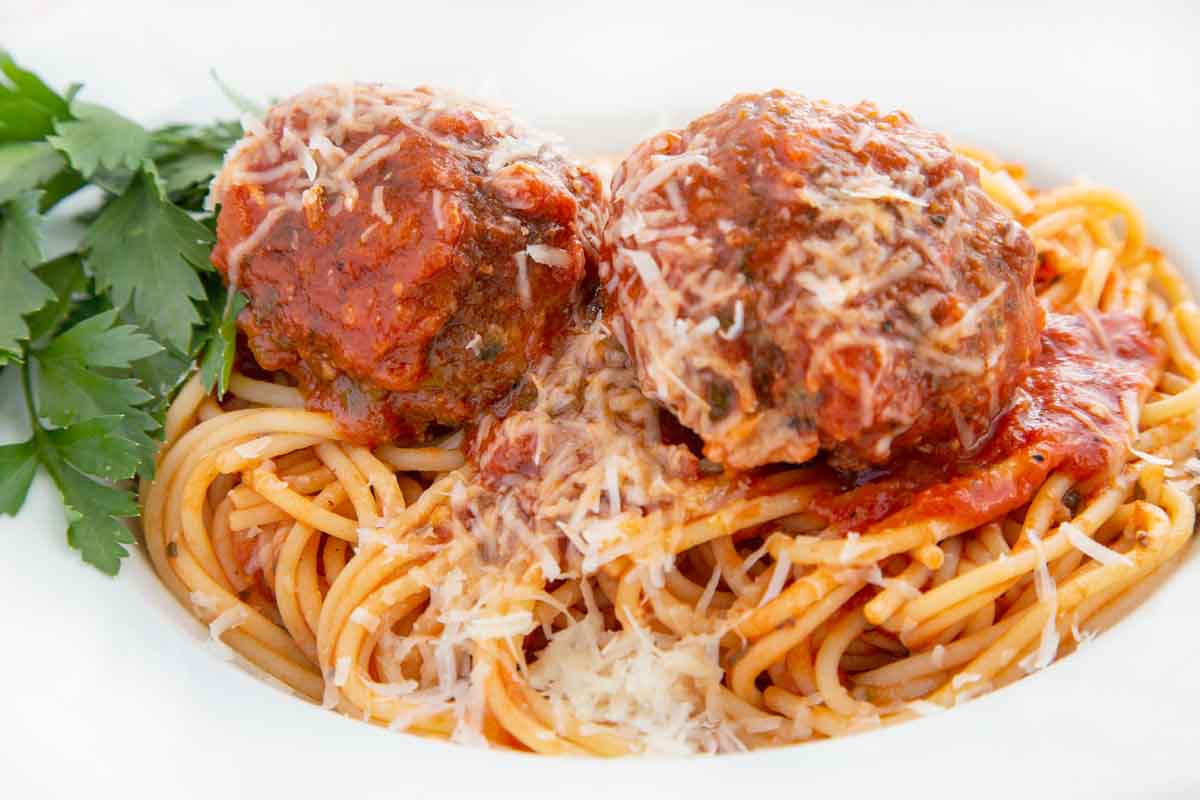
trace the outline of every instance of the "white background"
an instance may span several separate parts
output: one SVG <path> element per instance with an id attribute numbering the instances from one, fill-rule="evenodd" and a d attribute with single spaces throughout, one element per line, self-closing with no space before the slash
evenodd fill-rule
<path id="1" fill-rule="evenodd" d="M 784 86 L 842 102 L 867 98 L 909 110 L 920 122 L 1032 164 L 1036 174 L 1066 179 L 1080 175 L 1121 187 L 1147 212 L 1155 235 L 1188 270 L 1200 268 L 1198 70 L 1199 6 L 1180 3 L 880 4 L 851 2 L 802 4 L 502 3 L 497 4 L 366 2 L 193 4 L 0 0 L 0 44 L 58 86 L 82 79 L 86 95 L 149 123 L 231 113 L 207 74 L 211 67 L 248 96 L 282 96 L 313 82 L 347 78 L 448 86 L 505 100 L 531 120 L 564 134 L 580 151 L 621 151 L 657 125 L 681 121 L 739 91 Z M 329 797 L 479 795 L 755 797 L 781 791 L 795 796 L 980 797 L 1135 797 L 1200 795 L 1200 699 L 1194 678 L 1200 661 L 1200 569 L 1194 559 L 1117 630 L 1043 673 L 946 715 L 853 739 L 719 760 L 594 762 L 559 761 L 468 751 L 375 730 L 319 711 L 259 683 L 196 645 L 201 636 L 136 556 L 114 582 L 83 566 L 63 542 L 61 509 L 47 480 L 39 478 L 23 515 L 0 526 L 0 797 Z M 19 400 L 10 377 L 0 381 L 0 442 L 17 438 Z"/>

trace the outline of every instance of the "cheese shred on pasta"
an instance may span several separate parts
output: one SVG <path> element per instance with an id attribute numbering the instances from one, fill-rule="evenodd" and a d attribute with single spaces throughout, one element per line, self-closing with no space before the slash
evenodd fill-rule
<path id="1" fill-rule="evenodd" d="M 953 513 L 919 504 L 852 531 L 825 518 L 844 488 L 828 470 L 810 465 L 739 473 L 713 469 L 669 436 L 656 403 L 642 394 L 629 359 L 602 321 L 579 325 L 560 356 L 529 375 L 516 410 L 432 447 L 368 449 L 343 440 L 329 415 L 306 411 L 295 387 L 236 375 L 223 402 L 205 394 L 197 377 L 184 387 L 170 409 L 155 481 L 141 486 L 146 547 L 164 584 L 210 628 L 211 636 L 302 696 L 381 726 L 466 743 L 554 754 L 717 753 L 780 745 L 859 732 L 937 712 L 1045 667 L 1118 617 L 1128 593 L 1180 554 L 1193 533 L 1200 439 L 1200 313 L 1171 262 L 1145 243 L 1142 217 L 1121 194 L 1085 184 L 1038 192 L 1016 168 L 974 152 L 986 190 L 1030 231 L 1043 261 L 1037 287 L 1046 309 L 1084 319 L 1122 312 L 1144 322 L 1168 356 L 1151 389 L 1119 398 L 1129 432 L 1116 463 L 1083 480 L 1058 469 L 1030 481 L 1028 501 L 964 527 Z M 326 169 L 332 144 L 308 131 L 294 142 L 296 185 L 346 178 Z M 631 192 L 644 192 L 705 161 L 688 155 L 662 160 Z M 1019 484 L 1031 464 L 1009 460 L 980 467 L 977 484 Z M 733 319 L 671 333 L 737 338 L 744 327 L 741 308 Z M 565 252 L 538 246 L 519 256 L 552 267 L 564 262 Z M 651 292 L 660 280 L 655 262 L 627 255 Z M 813 297 L 840 303 L 839 285 L 812 285 Z M 1106 419 L 1113 411 L 1093 402 L 1080 419 Z M 382 199 L 361 198 L 386 223 Z M 651 235 L 630 219 L 628 236 Z"/>

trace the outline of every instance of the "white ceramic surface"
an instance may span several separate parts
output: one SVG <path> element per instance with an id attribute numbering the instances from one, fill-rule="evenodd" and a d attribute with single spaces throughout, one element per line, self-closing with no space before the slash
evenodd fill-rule
<path id="1" fill-rule="evenodd" d="M 282 95 L 315 81 L 349 78 L 447 85 L 504 99 L 537 123 L 561 131 L 578 151 L 620 151 L 659 123 L 684 119 L 740 90 L 782 85 L 845 102 L 865 97 L 910 110 L 919 121 L 1030 164 L 1037 175 L 1062 179 L 1081 175 L 1125 189 L 1147 213 L 1156 238 L 1195 276 L 1200 265 L 1197 55 L 1200 12 L 1185 3 L 968 5 L 960 2 L 906 6 L 849 2 L 802 5 L 601 3 L 418 4 L 323 3 L 153 4 L 0 0 L 0 43 L 58 85 L 85 79 L 89 96 L 147 122 L 230 113 L 206 72 L 211 67 L 250 96 Z M 83 565 L 65 543 L 59 501 L 43 475 L 20 516 L 0 524 L 0 797 L 340 798 L 523 795 L 573 797 L 765 797 L 769 791 L 804 797 L 1128 797 L 1200 795 L 1196 666 L 1200 661 L 1200 564 L 1192 558 L 1128 619 L 1077 654 L 1007 689 L 936 717 L 851 739 L 736 757 L 608 763 L 545 759 L 463 749 L 381 731 L 316 709 L 260 682 L 202 647 L 202 631 L 166 594 L 139 553 L 114 581 Z M 16 383 L 0 377 L 0 442 L 20 436 Z"/>

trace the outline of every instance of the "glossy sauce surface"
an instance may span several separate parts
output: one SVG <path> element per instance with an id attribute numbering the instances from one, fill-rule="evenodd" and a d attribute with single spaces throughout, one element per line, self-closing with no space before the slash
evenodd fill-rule
<path id="1" fill-rule="evenodd" d="M 850 476 L 845 492 L 826 495 L 818 501 L 818 509 L 837 531 L 859 531 L 897 512 L 896 525 L 937 516 L 981 523 L 1024 505 L 1051 472 L 1058 470 L 1080 480 L 1118 465 L 1131 440 L 1130 422 L 1124 414 L 1129 401 L 1136 407 L 1153 386 L 1165 358 L 1161 348 L 1142 321 L 1123 313 L 1090 315 L 1048 314 L 1040 356 L 1019 384 L 1010 407 L 998 417 L 988 438 L 970 458 L 939 462 L 935 459 L 905 460 L 892 469 Z M 1010 469 L 991 469 L 1004 462 Z"/>
<path id="2" fill-rule="evenodd" d="M 326 164 L 317 160 L 317 183 L 289 203 L 288 132 L 313 130 L 341 109 L 322 106 L 323 95 L 296 98 L 273 109 L 265 121 L 267 145 L 234 156 L 222 196 L 214 261 L 251 301 L 239 320 L 251 351 L 263 369 L 288 371 L 299 383 L 311 408 L 331 411 L 348 437 L 363 442 L 417 438 L 431 425 L 461 425 L 504 395 L 529 366 L 553 350 L 581 294 L 581 280 L 594 262 L 600 183 L 595 176 L 552 152 L 497 133 L 495 126 L 512 124 L 497 111 L 498 124 L 485 112 L 421 90 L 382 96 L 381 110 L 332 144 L 364 163 L 351 180 L 321 184 Z M 554 254 L 555 265 L 544 264 L 526 251 L 532 244 Z M 259 240 L 253 239 L 270 213 L 278 216 Z"/>
<path id="3" fill-rule="evenodd" d="M 808 461 L 820 448 L 842 467 L 853 469 L 948 447 L 969 450 L 983 437 L 1037 351 L 1042 312 L 1033 294 L 1034 248 L 1025 230 L 982 191 L 974 164 L 956 154 L 941 135 L 917 125 L 903 112 L 884 113 L 870 103 L 842 107 L 779 90 L 759 95 L 740 95 L 681 130 L 661 133 L 636 148 L 613 177 L 614 202 L 605 237 L 612 274 L 605 280 L 614 327 L 639 364 L 643 387 L 703 438 L 707 457 L 735 468 Z"/>

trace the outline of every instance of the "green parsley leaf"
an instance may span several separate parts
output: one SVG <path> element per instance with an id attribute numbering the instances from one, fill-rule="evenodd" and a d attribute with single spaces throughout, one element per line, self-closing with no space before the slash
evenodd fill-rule
<path id="1" fill-rule="evenodd" d="M 0 86 L 0 142 L 19 142 L 40 140 L 54 131 L 54 115 L 37 103 Z"/>
<path id="2" fill-rule="evenodd" d="M 88 184 L 79 173 L 72 169 L 63 169 L 41 185 L 43 196 L 40 205 L 40 210 L 44 213 L 55 206 L 59 202 Z"/>
<path id="3" fill-rule="evenodd" d="M 81 552 L 83 560 L 110 575 L 115 575 L 128 552 L 123 545 L 134 543 L 133 535 L 119 519 L 138 515 L 138 508 L 133 492 L 96 481 L 89 472 L 115 480 L 131 477 L 137 460 L 132 444 L 119 435 L 119 418 L 107 417 L 52 431 L 36 430 L 33 438 L 22 443 L 0 446 L 0 513 L 14 515 L 23 505 L 40 459 L 62 495 L 68 523 L 68 543 Z"/>
<path id="4" fill-rule="evenodd" d="M 142 407 L 153 399 L 136 378 L 111 375 L 111 370 L 122 370 L 127 374 L 131 363 L 160 352 L 163 348 L 131 325 L 115 325 L 117 311 L 110 309 L 78 323 L 51 341 L 48 346 L 34 353 L 38 366 L 38 402 L 40 415 L 56 426 L 66 427 L 100 417 L 115 416 L 120 418 L 120 434 L 135 446 L 143 473 L 149 475 L 152 469 L 156 443 L 150 434 L 158 429 L 159 423 Z"/>
<path id="5" fill-rule="evenodd" d="M 40 462 L 62 494 L 68 523 L 68 540 L 86 562 L 114 575 L 134 538 L 121 520 L 139 513 L 135 497 L 120 481 L 152 474 L 160 422 L 169 399 L 193 368 L 193 357 L 201 352 L 210 379 L 223 388 L 228 382 L 240 297 L 226 308 L 225 294 L 208 260 L 215 236 L 210 215 L 197 220 L 189 212 L 203 212 L 208 185 L 242 130 L 237 123 L 168 126 L 152 133 L 108 108 L 75 101 L 78 84 L 61 95 L 0 51 L 0 326 L 0 361 L 29 358 L 22 372 L 34 434 L 28 442 L 0 446 L 0 513 L 14 514 L 24 502 Z M 80 250 L 43 264 L 42 213 L 89 184 L 113 195 L 91 217 Z"/>
<path id="6" fill-rule="evenodd" d="M 118 416 L 105 416 L 95 418 L 64 428 L 47 431 L 48 440 L 58 451 L 63 460 L 81 472 L 111 481 L 130 479 L 137 471 L 140 461 L 138 446 L 123 435 L 122 418 Z"/>
<path id="7" fill-rule="evenodd" d="M 192 148 L 203 148 L 223 153 L 233 146 L 242 136 L 243 131 L 239 121 L 224 120 L 208 124 L 173 124 L 156 129 L 152 134 L 152 158 L 157 161 Z"/>
<path id="8" fill-rule="evenodd" d="M 29 330 L 23 316 L 36 311 L 55 297 L 53 293 L 32 270 L 42 259 L 42 245 L 40 229 L 41 218 L 37 211 L 38 192 L 27 192 L 0 206 L 0 296 L 3 300 L 5 311 L 0 316 L 0 365 L 9 360 L 21 360 L 20 342 L 28 338 Z"/>
<path id="9" fill-rule="evenodd" d="M 86 178 L 115 193 L 123 191 L 149 151 L 150 134 L 138 124 L 102 106 L 76 101 L 70 106 L 74 119 L 59 122 L 55 125 L 56 135 L 47 137 L 47 141 L 67 157 L 72 167 Z"/>
<path id="10" fill-rule="evenodd" d="M 35 188 L 57 175 L 66 164 L 63 158 L 48 142 L 21 142 L 0 144 L 0 203 L 5 203 L 24 192 Z"/>
<path id="11" fill-rule="evenodd" d="M 113 306 L 106 296 L 92 292 L 80 297 L 69 309 L 64 320 L 58 327 L 58 332 L 64 330 L 100 313 L 112 310 Z"/>
<path id="12" fill-rule="evenodd" d="M 203 211 L 210 182 L 222 166 L 225 152 L 241 138 L 242 132 L 240 124 L 233 122 L 219 122 L 208 126 L 174 125 L 159 129 L 152 134 L 150 156 L 154 161 L 163 180 L 166 192 L 171 201 L 191 211 Z"/>
<path id="13" fill-rule="evenodd" d="M 36 75 L 19 67 L 7 52 L 0 51 L 0 71 L 10 82 L 14 91 L 43 107 L 57 119 L 69 116 L 69 109 L 67 101 L 51 89 Z"/>
<path id="14" fill-rule="evenodd" d="M 125 368 L 132 362 L 161 351 L 162 347 L 132 325 L 114 325 L 117 313 L 114 309 L 96 315 L 77 324 L 54 339 L 50 345 L 39 353 L 39 358 L 45 360 L 74 360 L 94 368 L 112 367 Z"/>
<path id="15" fill-rule="evenodd" d="M 192 335 L 192 327 L 202 321 L 194 303 L 206 297 L 196 269 L 212 270 L 208 260 L 214 240 L 210 231 L 164 197 L 153 174 L 143 168 L 136 176 L 125 193 L 108 205 L 90 227 L 85 237 L 86 263 L 94 277 L 98 291 L 108 292 L 116 307 L 130 306 L 137 321 L 164 341 L 182 351 L 187 351 Z"/>
<path id="16" fill-rule="evenodd" d="M 141 388 L 136 379 L 112 377 L 89 369 L 86 364 L 72 359 L 51 359 L 43 352 L 36 357 L 41 369 L 39 376 L 39 409 L 41 414 L 55 425 L 65 425 L 97 417 L 127 412 L 150 400 L 151 396 Z"/>
<path id="17" fill-rule="evenodd" d="M 0 203 L 23 191 L 37 187 L 48 181 L 59 185 L 43 199 L 47 208 L 63 196 L 71 175 L 70 170 L 62 171 L 62 158 L 43 139 L 54 131 L 55 122 L 70 117 L 68 101 L 52 90 L 34 74 L 17 66 L 7 53 L 0 51 Z"/>
<path id="18" fill-rule="evenodd" d="M 142 407 L 160 426 L 165 418 L 165 413 L 177 391 L 191 374 L 194 359 L 168 348 L 147 358 L 136 361 L 131 365 L 130 374 L 139 380 L 143 388 L 151 394 L 154 399 Z"/>
<path id="19" fill-rule="evenodd" d="M 90 280 L 83 270 L 82 261 L 77 253 L 69 253 L 39 266 L 34 273 L 53 293 L 54 297 L 39 310 L 26 318 L 29 329 L 29 338 L 33 343 L 56 332 L 67 319 L 78 301 L 90 293 Z"/>
<path id="20" fill-rule="evenodd" d="M 37 76 L 18 67 L 6 53 L 0 53 L 0 141 L 38 141 L 53 132 L 54 122 L 69 115 L 66 101 L 42 82 Z"/>
<path id="21" fill-rule="evenodd" d="M 115 575 L 120 568 L 120 560 L 129 554 L 124 545 L 134 543 L 135 539 L 129 529 L 119 519 L 137 516 L 138 510 L 136 499 L 131 491 L 116 488 L 95 480 L 71 466 L 55 443 L 47 439 L 45 445 L 39 448 L 39 454 L 62 494 L 68 523 L 68 544 L 79 551 L 84 561 L 93 565 L 108 575 Z"/>
<path id="22" fill-rule="evenodd" d="M 37 453 L 35 443 L 32 439 L 24 442 L 0 446 L 0 514 L 15 515 L 23 504 L 37 468 Z"/>
<path id="23" fill-rule="evenodd" d="M 246 306 L 247 298 L 238 291 L 230 297 L 219 281 L 211 281 L 217 285 L 210 288 L 206 312 L 208 325 L 199 362 L 202 381 L 206 390 L 210 392 L 216 387 L 218 397 L 223 397 L 227 390 L 236 353 L 237 317 Z"/>
<path id="24" fill-rule="evenodd" d="M 207 192 L 207 185 L 223 164 L 223 156 L 214 151 L 203 149 L 196 149 L 188 152 L 184 152 L 173 158 L 159 163 L 159 169 L 168 195 L 172 197 L 194 186 L 203 185 Z"/>

